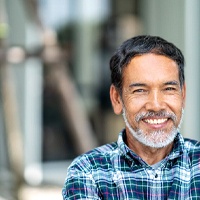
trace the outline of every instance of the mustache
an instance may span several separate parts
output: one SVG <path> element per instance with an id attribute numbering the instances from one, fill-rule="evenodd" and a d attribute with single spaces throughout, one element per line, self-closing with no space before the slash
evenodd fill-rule
<path id="1" fill-rule="evenodd" d="M 141 113 L 137 114 L 135 118 L 135 121 L 138 122 L 143 119 L 145 118 L 152 117 L 159 117 L 170 118 L 175 122 L 177 121 L 177 117 L 176 116 L 173 112 L 161 111 L 156 112 L 154 111 L 148 111 L 150 112 Z"/>

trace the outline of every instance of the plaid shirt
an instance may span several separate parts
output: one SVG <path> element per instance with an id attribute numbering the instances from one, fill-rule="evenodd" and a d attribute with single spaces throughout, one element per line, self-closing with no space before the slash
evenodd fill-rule
<path id="1" fill-rule="evenodd" d="M 146 163 L 137 155 L 129 149 L 127 145 L 123 142 L 123 138 L 125 135 L 125 131 L 122 131 L 119 135 L 117 142 L 105 145 L 97 148 L 87 153 L 80 156 L 73 161 L 68 170 L 67 176 L 63 190 L 63 200 L 82 199 L 89 199 L 93 200 L 102 199 L 115 200 L 122 199 L 120 200 L 137 199 L 142 200 L 146 199 L 151 200 L 155 200 L 174 199 L 172 200 L 200 199 L 200 143 L 196 141 L 183 138 L 181 134 L 177 135 L 172 152 L 164 159 L 156 169 Z"/>

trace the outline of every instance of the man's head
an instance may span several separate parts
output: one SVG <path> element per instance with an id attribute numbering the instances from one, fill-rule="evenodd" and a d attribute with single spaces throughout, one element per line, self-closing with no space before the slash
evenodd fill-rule
<path id="1" fill-rule="evenodd" d="M 111 59 L 110 64 L 112 80 L 110 95 L 114 111 L 117 114 L 123 113 L 126 124 L 127 137 L 133 137 L 141 143 L 151 147 L 160 148 L 168 145 L 173 141 L 181 122 L 183 109 L 185 102 L 185 91 L 184 68 L 184 59 L 180 50 L 172 44 L 158 37 L 146 36 L 139 36 L 125 41 Z"/>
<path id="2" fill-rule="evenodd" d="M 130 62 L 133 58 L 139 55 L 147 54 L 148 53 L 152 53 L 158 55 L 163 55 L 175 61 L 177 64 L 179 72 L 179 80 L 182 88 L 185 80 L 184 73 L 184 58 L 180 50 L 173 44 L 159 37 L 155 36 L 141 35 L 143 36 L 140 36 L 134 37 L 125 41 L 117 50 L 110 60 L 111 79 L 111 83 L 121 92 L 123 79 L 123 70 Z"/>

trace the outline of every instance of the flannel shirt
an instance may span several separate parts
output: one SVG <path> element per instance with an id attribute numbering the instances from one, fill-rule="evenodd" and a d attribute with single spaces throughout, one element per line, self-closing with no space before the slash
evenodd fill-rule
<path id="1" fill-rule="evenodd" d="M 160 164 L 156 169 L 144 162 L 141 158 L 128 148 L 128 146 L 124 143 L 123 138 L 126 137 L 124 129 L 119 135 L 117 142 L 98 147 L 93 150 L 78 157 L 72 162 L 68 169 L 67 175 L 62 192 L 64 200 L 85 199 L 97 200 L 101 199 L 112 200 L 129 200 L 158 200 L 171 199 L 175 200 L 200 199 L 200 143 L 194 140 L 184 139 L 180 133 L 178 133 L 175 139 L 173 148 L 171 152 Z"/>

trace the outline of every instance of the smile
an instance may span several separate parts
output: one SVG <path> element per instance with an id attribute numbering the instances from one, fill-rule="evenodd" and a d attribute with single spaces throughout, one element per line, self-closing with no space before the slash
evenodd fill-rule
<path id="1" fill-rule="evenodd" d="M 168 119 L 169 118 L 164 118 L 162 119 L 144 119 L 145 122 L 153 125 L 157 124 L 161 124 L 167 121 Z"/>

